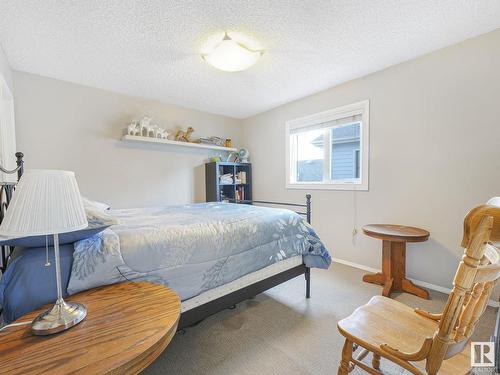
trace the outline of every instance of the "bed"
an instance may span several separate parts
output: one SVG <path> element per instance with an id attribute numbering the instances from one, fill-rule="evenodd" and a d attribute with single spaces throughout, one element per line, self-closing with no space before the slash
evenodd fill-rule
<path id="1" fill-rule="evenodd" d="M 246 201 L 241 204 L 215 202 L 211 203 L 105 211 L 118 222 L 99 234 L 63 247 L 62 276 L 69 294 L 99 286 L 129 280 L 145 280 L 166 285 L 177 291 L 183 301 L 179 329 L 192 325 L 208 316 L 297 276 L 304 275 L 306 282 L 306 298 L 310 297 L 310 267 L 328 268 L 331 261 L 330 255 L 310 225 L 311 211 L 311 198 L 308 194 L 305 204 L 291 204 L 276 202 Z M 45 252 L 40 249 L 16 249 L 2 280 L 4 315 L 7 321 L 15 318 L 28 307 L 15 305 L 13 295 L 21 293 L 33 303 L 41 303 L 40 291 L 35 289 L 51 290 L 53 270 L 44 268 L 41 264 Z M 7 259 L 11 249 L 3 248 L 3 259 Z M 274 207 L 293 207 L 298 212 Z M 263 203 L 275 208 L 262 207 Z"/>

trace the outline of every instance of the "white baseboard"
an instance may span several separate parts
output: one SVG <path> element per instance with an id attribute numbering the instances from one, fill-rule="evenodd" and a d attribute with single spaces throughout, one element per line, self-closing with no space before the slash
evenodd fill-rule
<path id="1" fill-rule="evenodd" d="M 423 281 L 411 278 L 407 278 L 416 284 L 423 287 L 440 292 L 450 295 L 451 289 L 440 286 Z M 355 268 L 361 269 L 366 271 L 374 273 L 381 272 L 381 270 L 360 264 L 345 260 L 337 258 L 332 258 L 332 261 L 349 266 Z M 489 299 L 488 305 L 494 307 L 500 307 L 500 302 Z"/>

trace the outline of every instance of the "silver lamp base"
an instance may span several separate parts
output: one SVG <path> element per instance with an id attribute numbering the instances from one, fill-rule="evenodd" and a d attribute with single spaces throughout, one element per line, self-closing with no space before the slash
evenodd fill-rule
<path id="1" fill-rule="evenodd" d="M 65 302 L 61 297 L 51 309 L 42 313 L 33 320 L 31 328 L 34 335 L 51 335 L 68 329 L 74 326 L 83 320 L 86 316 L 87 312 L 86 307 L 82 304 L 74 302 Z"/>

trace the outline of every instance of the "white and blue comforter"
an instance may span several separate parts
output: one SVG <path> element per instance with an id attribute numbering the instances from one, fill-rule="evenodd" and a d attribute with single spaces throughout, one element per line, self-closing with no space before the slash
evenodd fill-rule
<path id="1" fill-rule="evenodd" d="M 139 279 L 162 283 L 174 289 L 184 300 L 280 261 L 298 255 L 303 255 L 304 263 L 310 267 L 328 268 L 331 262 L 330 255 L 312 228 L 300 215 L 288 210 L 269 208 L 238 204 L 216 203 L 207 203 L 156 208 L 115 210 L 108 211 L 121 223 L 95 236 L 75 243 L 74 257 L 68 290 L 70 294 L 97 286 L 115 283 L 126 279 L 133 280 Z"/>

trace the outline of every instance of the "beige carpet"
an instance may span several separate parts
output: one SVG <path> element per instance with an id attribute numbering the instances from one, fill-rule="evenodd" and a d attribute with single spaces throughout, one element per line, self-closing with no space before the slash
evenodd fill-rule
<path id="1" fill-rule="evenodd" d="M 358 306 L 367 302 L 372 296 L 380 293 L 380 287 L 361 282 L 363 271 L 335 263 L 329 270 L 312 270 L 312 299 L 306 300 L 304 296 L 305 285 L 303 275 L 276 287 L 252 300 L 240 303 L 236 309 L 223 311 L 186 330 L 184 334 L 178 333 L 164 352 L 143 374 L 149 375 L 172 374 L 287 374 L 336 374 L 343 341 L 336 328 L 337 321 L 347 316 Z M 427 301 L 407 294 L 394 294 L 393 298 L 414 307 L 418 306 L 434 312 L 440 312 L 446 300 L 446 295 L 431 291 L 431 300 Z M 496 310 L 488 307 L 475 334 L 477 341 L 487 341 L 494 328 Z M 402 370 L 383 360 L 381 369 L 387 374 L 401 374 Z M 362 374 L 358 369 L 351 374 Z"/>

